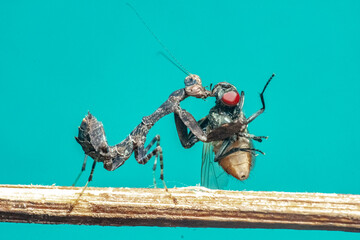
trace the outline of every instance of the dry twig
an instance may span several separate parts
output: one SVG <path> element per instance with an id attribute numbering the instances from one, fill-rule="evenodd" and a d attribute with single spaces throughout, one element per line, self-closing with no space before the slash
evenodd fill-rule
<path id="1" fill-rule="evenodd" d="M 52 224 L 77 224 L 115 226 L 170 226 L 193 227 L 244 228 L 279 228 L 302 229 L 335 230 L 360 232 L 360 195 L 308 193 L 229 191 L 211 190 L 199 187 L 179 188 L 169 189 L 169 193 L 162 189 L 105 188 L 88 188 L 70 213 L 69 210 L 83 188 L 73 187 L 10 185 L 0 185 L 0 221 L 12 222 Z"/>

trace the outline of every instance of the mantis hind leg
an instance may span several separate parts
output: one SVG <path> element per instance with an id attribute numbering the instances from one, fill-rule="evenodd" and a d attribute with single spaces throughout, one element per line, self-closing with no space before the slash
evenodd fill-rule
<path id="1" fill-rule="evenodd" d="M 90 181 L 92 181 L 94 170 L 96 165 L 96 161 L 94 160 L 90 174 L 87 182 L 83 188 L 82 189 L 79 195 L 72 205 L 71 206 L 69 210 L 69 212 L 71 212 L 77 204 L 79 201 L 81 197 L 85 191 Z M 86 164 L 86 157 L 84 163 Z"/>
<path id="2" fill-rule="evenodd" d="M 81 176 L 82 174 L 85 170 L 87 159 L 88 155 L 85 154 L 85 155 L 82 167 L 80 172 L 72 185 L 73 186 L 75 186 L 77 182 Z"/>

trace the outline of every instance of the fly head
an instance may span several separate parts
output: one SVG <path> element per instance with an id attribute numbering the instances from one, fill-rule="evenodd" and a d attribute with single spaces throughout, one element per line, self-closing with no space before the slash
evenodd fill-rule
<path id="1" fill-rule="evenodd" d="M 227 107 L 236 107 L 240 100 L 240 95 L 237 90 L 233 85 L 226 82 L 221 82 L 217 84 L 216 84 L 213 89 L 212 91 L 212 95 L 216 97 L 216 104 L 219 105 Z"/>

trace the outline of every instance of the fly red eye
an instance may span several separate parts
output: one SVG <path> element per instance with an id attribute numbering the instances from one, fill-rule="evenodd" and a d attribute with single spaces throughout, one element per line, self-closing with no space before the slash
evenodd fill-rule
<path id="1" fill-rule="evenodd" d="M 222 99 L 221 99 L 224 104 L 230 106 L 236 106 L 240 99 L 240 96 L 238 92 L 236 91 L 232 91 L 225 93 L 222 97 Z"/>

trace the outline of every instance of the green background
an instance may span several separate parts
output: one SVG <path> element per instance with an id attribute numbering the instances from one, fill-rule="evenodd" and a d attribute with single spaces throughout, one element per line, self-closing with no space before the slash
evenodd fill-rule
<path id="1" fill-rule="evenodd" d="M 268 78 L 274 71 L 277 75 L 265 94 L 267 108 L 264 114 L 251 124 L 250 129 L 253 134 L 270 136 L 268 140 L 255 146 L 267 153 L 259 157 L 249 179 L 242 183 L 232 180 L 232 188 L 240 190 L 339 193 L 360 194 L 359 166 L 360 107 L 360 1 L 167 1 L 163 0 L 149 1 L 136 0 L 132 3 L 158 36 L 188 70 L 202 77 L 205 86 L 227 80 L 246 93 L 245 112 L 249 115 L 261 107 L 259 93 Z M 110 145 L 118 143 L 140 122 L 142 117 L 150 114 L 175 90 L 183 87 L 184 74 L 157 53 L 162 50 L 133 12 L 123 1 L 0 1 L 0 147 L 1 153 L 0 184 L 19 184 L 70 185 L 80 170 L 84 154 L 74 139 L 80 122 L 89 109 L 104 125 Z M 0 223 L 1 239 L 177 239 L 223 238 L 250 239 L 359 239 L 359 234 L 339 232 L 283 230 L 162 228 L 150 227 L 114 227 L 20 224 Z M 160 133 L 164 151 L 165 177 L 170 187 L 194 186 L 200 182 L 201 142 L 191 149 L 183 149 L 178 139 L 172 115 L 160 120 L 149 134 L 149 139 Z M 132 156 L 123 166 L 113 172 L 107 172 L 99 163 L 90 186 L 107 187 L 152 187 L 152 164 L 139 165 Z M 188 99 L 181 105 L 198 118 L 204 117 L 214 104 L 213 100 Z M 78 185 L 85 185 L 91 162 L 87 170 Z"/>

